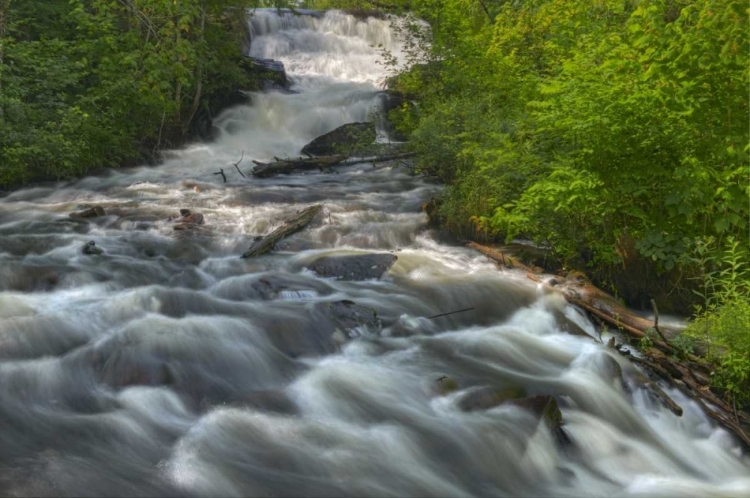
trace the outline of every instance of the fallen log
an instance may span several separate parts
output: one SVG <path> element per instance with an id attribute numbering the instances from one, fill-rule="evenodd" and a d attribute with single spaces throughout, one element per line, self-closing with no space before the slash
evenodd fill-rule
<path id="1" fill-rule="evenodd" d="M 307 170 L 323 168 L 337 165 L 349 157 L 345 155 L 335 155 L 322 157 L 291 159 L 278 159 L 274 162 L 268 163 L 264 163 L 253 160 L 256 165 L 252 172 L 253 176 L 264 178 L 281 174 L 289 174 L 296 170 Z"/>
<path id="2" fill-rule="evenodd" d="M 275 158 L 276 162 L 265 163 L 253 160 L 256 165 L 252 172 L 253 176 L 264 178 L 282 174 L 290 174 L 298 170 L 306 170 L 323 169 L 335 166 L 345 166 L 363 163 L 374 163 L 390 161 L 409 158 L 414 156 L 414 153 L 408 152 L 400 153 L 376 156 L 360 157 L 350 157 L 346 155 L 338 155 L 292 159 L 283 159 Z"/>
<path id="3" fill-rule="evenodd" d="M 315 205 L 300 212 L 293 218 L 289 220 L 283 225 L 275 230 L 270 234 L 257 240 L 253 244 L 241 257 L 248 258 L 261 255 L 273 249 L 277 242 L 290 235 L 299 231 L 309 224 L 322 209 L 322 205 Z"/>
<path id="4" fill-rule="evenodd" d="M 652 346 L 643 352 L 643 358 L 638 358 L 618 345 L 614 348 L 635 363 L 656 374 L 690 398 L 696 401 L 706 415 L 716 421 L 750 448 L 750 437 L 741 423 L 750 426 L 750 417 L 747 413 L 734 411 L 728 404 L 710 390 L 709 381 L 711 366 L 692 354 L 684 355 L 681 360 L 671 356 L 677 352 L 669 341 L 679 332 L 657 324 L 639 316 L 618 303 L 615 299 L 596 287 L 580 273 L 571 272 L 562 282 L 556 276 L 545 280 L 538 276 L 536 271 L 510 258 L 499 250 L 471 242 L 469 246 L 481 252 L 491 259 L 508 267 L 520 269 L 527 272 L 528 278 L 544 286 L 545 290 L 559 294 L 570 303 L 583 309 L 606 323 L 636 339 L 646 337 L 648 329 L 656 329 L 661 339 L 651 340 Z M 682 410 L 659 386 L 652 382 L 644 385 L 653 393 L 675 414 L 680 415 Z M 731 416 L 734 412 L 735 421 Z"/>
<path id="5" fill-rule="evenodd" d="M 343 162 L 346 165 L 358 164 L 363 163 L 375 163 L 392 161 L 401 159 L 405 159 L 416 156 L 416 152 L 404 152 L 402 153 L 398 153 L 382 155 L 362 157 L 353 157 L 348 159 Z"/>
<path id="6" fill-rule="evenodd" d="M 482 245 L 475 242 L 469 242 L 467 246 L 480 252 L 503 267 L 506 268 L 514 268 L 535 274 L 541 274 L 543 270 L 541 268 L 528 266 L 523 263 L 517 258 L 503 251 L 499 248 Z"/>

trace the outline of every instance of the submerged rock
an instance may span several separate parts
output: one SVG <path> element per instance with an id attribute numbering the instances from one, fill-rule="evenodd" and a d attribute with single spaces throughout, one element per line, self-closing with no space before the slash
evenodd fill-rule
<path id="1" fill-rule="evenodd" d="M 434 390 L 437 394 L 443 396 L 452 392 L 458 390 L 459 386 L 458 382 L 454 379 L 446 376 L 442 376 L 435 380 Z"/>
<path id="2" fill-rule="evenodd" d="M 185 223 L 198 225 L 202 225 L 204 222 L 204 218 L 202 214 L 200 213 L 194 213 L 183 217 L 183 222 Z"/>
<path id="3" fill-rule="evenodd" d="M 387 253 L 385 254 L 371 254 L 336 256 L 322 257 L 307 267 L 320 276 L 327 278 L 335 278 L 343 280 L 357 281 L 381 278 L 393 265 L 398 258 L 392 254 Z"/>
<path id="4" fill-rule="evenodd" d="M 459 408 L 466 412 L 489 409 L 503 405 L 512 405 L 531 413 L 536 420 L 545 424 L 560 444 L 567 444 L 571 442 L 563 427 L 564 423 L 556 398 L 549 395 L 538 395 L 526 397 L 523 389 L 519 388 L 496 389 L 491 387 L 483 387 L 470 392 L 457 401 Z"/>
<path id="5" fill-rule="evenodd" d="M 86 255 L 98 255 L 103 254 L 104 251 L 101 248 L 97 247 L 95 241 L 88 241 L 82 248 L 82 253 Z"/>
<path id="6" fill-rule="evenodd" d="M 173 227 L 174 230 L 187 230 L 204 224 L 204 216 L 200 213 L 193 213 L 188 209 L 180 209 L 180 216 L 174 221 L 177 221 Z M 171 215 L 170 220 L 174 219 Z"/>
<path id="7" fill-rule="evenodd" d="M 511 400 L 514 400 L 525 396 L 525 391 L 520 388 L 512 388 L 498 389 L 487 386 L 476 389 L 471 391 L 458 400 L 458 405 L 460 409 L 467 412 L 481 410 L 485 410 L 493 408 Z"/>
<path id="8" fill-rule="evenodd" d="M 354 155 L 352 154 L 364 153 L 371 148 L 376 139 L 376 132 L 374 123 L 364 122 L 355 122 L 346 124 L 330 132 L 316 138 L 304 147 L 301 152 L 303 155 L 318 156 L 325 156 L 339 154 Z"/>
<path id="9" fill-rule="evenodd" d="M 334 331 L 332 337 L 336 343 L 341 344 L 353 338 L 360 336 L 364 330 L 369 330 L 375 332 L 379 331 L 381 327 L 381 323 L 376 311 L 374 309 L 359 305 L 349 300 L 335 301 L 337 302 L 325 303 L 322 305 L 326 313 L 334 326 Z"/>
<path id="10" fill-rule="evenodd" d="M 0 291 L 15 291 L 22 292 L 51 291 L 58 285 L 65 274 L 70 272 L 69 268 L 60 267 L 44 266 L 6 265 L 0 265 Z"/>
<path id="11" fill-rule="evenodd" d="M 76 212 L 70 213 L 69 216 L 70 218 L 79 219 L 86 219 L 105 216 L 106 214 L 105 210 L 101 206 L 97 205 L 96 206 L 92 206 Z"/>

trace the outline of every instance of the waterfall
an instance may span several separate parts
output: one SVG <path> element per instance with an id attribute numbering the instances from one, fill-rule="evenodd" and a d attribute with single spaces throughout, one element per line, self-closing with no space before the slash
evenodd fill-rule
<path id="1" fill-rule="evenodd" d="M 746 497 L 750 492 L 750 463 L 734 440 L 677 391 L 665 388 L 685 412 L 677 418 L 637 383 L 634 367 L 594 339 L 564 332 L 571 321 L 594 337 L 594 325 L 569 305 L 513 271 L 500 271 L 481 255 L 463 247 L 442 244 L 428 226 L 419 206 L 442 189 L 395 164 L 345 166 L 333 174 L 300 174 L 260 180 L 248 175 L 253 160 L 296 155 L 308 141 L 345 123 L 372 119 L 388 68 L 382 64 L 381 47 L 403 62 L 403 43 L 387 19 L 358 19 L 340 12 L 292 14 L 259 9 L 249 18 L 250 56 L 282 61 L 292 82 L 291 91 L 253 92 L 250 104 L 229 109 L 217 118 L 218 139 L 171 152 L 164 164 L 119 170 L 66 183 L 29 187 L 0 198 L 0 494 L 18 496 L 65 495 L 242 496 L 696 496 Z M 467 412 L 465 406 L 482 388 L 556 397 L 569 443 L 561 442 L 527 410 L 511 402 Z M 357 281 L 322 277 L 308 268 L 323 256 L 389 253 L 399 258 L 383 278 Z M 265 235 L 307 206 L 323 203 L 323 213 L 308 228 L 280 242 L 274 252 L 248 261 L 239 258 L 256 237 Z M 379 326 L 344 327 L 331 317 L 330 304 L 344 300 L 377 312 Z M 181 208 L 204 214 L 206 224 L 194 230 L 175 231 L 170 216 Z M 100 205 L 107 215 L 85 221 L 68 217 L 85 205 Z M 105 253 L 84 256 L 80 248 L 90 240 Z M 468 307 L 470 311 L 432 319 L 425 318 Z M 231 166 L 241 158 L 245 179 Z M 213 173 L 223 167 L 227 183 Z"/>

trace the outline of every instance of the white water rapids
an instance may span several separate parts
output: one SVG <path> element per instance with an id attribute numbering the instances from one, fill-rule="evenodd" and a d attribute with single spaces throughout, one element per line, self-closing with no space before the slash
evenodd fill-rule
<path id="1" fill-rule="evenodd" d="M 593 340 L 562 331 L 570 320 L 594 334 L 586 318 L 553 296 L 544 296 L 525 276 L 500 270 L 474 251 L 437 242 L 419 205 L 441 189 L 392 165 L 342 167 L 337 174 L 305 174 L 266 179 L 242 178 L 232 167 L 244 150 L 243 172 L 248 173 L 251 159 L 296 155 L 306 142 L 344 123 L 366 120 L 377 107 L 377 86 L 386 74 L 376 45 L 398 52 L 399 43 L 386 20 L 360 20 L 334 11 L 322 17 L 285 18 L 261 11 L 252 22 L 252 55 L 283 61 L 298 93 L 254 93 L 251 105 L 229 110 L 217 121 L 222 130 L 216 141 L 172 153 L 164 165 L 116 171 L 70 183 L 26 188 L 0 198 L 0 494 L 16 496 L 592 496 L 750 496 L 750 463 L 735 441 L 678 392 L 668 391 L 686 412 L 678 418 L 632 382 L 633 367 Z M 571 444 L 561 444 L 526 411 L 509 404 L 471 412 L 461 411 L 458 401 L 478 386 L 523 388 L 529 395 L 556 395 Z M 323 254 L 394 251 L 399 259 L 382 280 L 342 281 L 321 278 L 303 266 Z M 365 331 L 339 348 L 332 344 L 330 323 L 321 314 L 321 304 L 346 299 L 377 310 L 384 329 Z M 302 208 L 324 202 L 324 212 L 307 229 L 283 241 L 274 253 L 246 261 L 238 257 L 253 241 Z M 180 207 L 203 213 L 207 224 L 198 230 L 175 232 L 166 218 Z M 83 203 L 102 205 L 108 214 L 86 223 L 67 216 Z M 435 379 L 445 375 L 459 383 L 458 391 L 441 396 Z M 99 256 L 82 255 L 79 248 L 91 239 L 106 252 Z M 430 320 L 424 317 L 470 307 L 476 310 Z M 229 182 L 211 174 L 224 167 Z M 621 363 L 625 382 L 621 381 L 614 363 Z"/>

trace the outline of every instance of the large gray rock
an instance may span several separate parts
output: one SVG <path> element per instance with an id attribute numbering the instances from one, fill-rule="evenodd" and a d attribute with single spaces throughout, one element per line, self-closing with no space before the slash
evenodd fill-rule
<path id="1" fill-rule="evenodd" d="M 397 256 L 389 253 L 382 254 L 370 254 L 335 256 L 322 257 L 307 267 L 320 276 L 328 278 L 335 278 L 343 280 L 356 281 L 378 279 L 390 269 L 397 259 Z"/>
<path id="2" fill-rule="evenodd" d="M 242 66 L 246 73 L 259 81 L 261 89 L 266 90 L 276 89 L 281 90 L 289 90 L 290 83 L 285 71 L 283 62 L 270 59 L 264 59 L 251 57 L 247 57 Z"/>
<path id="3" fill-rule="evenodd" d="M 349 123 L 339 127 L 332 131 L 318 137 L 305 146 L 301 152 L 304 155 L 317 156 L 325 156 L 339 154 L 351 155 L 360 154 L 364 154 L 371 150 L 376 138 L 376 132 L 374 123 L 364 122 L 358 122 L 356 123 Z"/>

